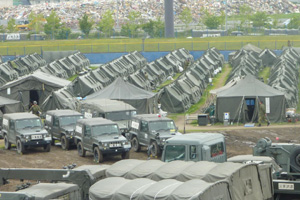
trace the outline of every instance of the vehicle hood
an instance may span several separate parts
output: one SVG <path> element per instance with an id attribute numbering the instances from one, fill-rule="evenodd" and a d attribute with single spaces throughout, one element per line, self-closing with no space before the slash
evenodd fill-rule
<path id="1" fill-rule="evenodd" d="M 100 142 L 109 142 L 126 141 L 126 138 L 124 136 L 117 134 L 113 134 L 109 135 L 104 135 L 95 137 L 96 140 Z"/>
<path id="2" fill-rule="evenodd" d="M 62 130 L 71 132 L 75 130 L 75 125 L 69 125 L 67 126 L 62 126 L 61 128 Z"/>
<path id="3" fill-rule="evenodd" d="M 119 129 L 128 129 L 129 125 L 129 120 L 122 120 L 120 121 L 116 121 L 117 125 L 118 123 Z"/>
<path id="4" fill-rule="evenodd" d="M 26 135 L 33 134 L 47 134 L 48 132 L 44 129 L 21 129 L 16 131 L 20 134 Z"/>
<path id="5" fill-rule="evenodd" d="M 159 133 L 159 137 L 162 138 L 169 138 L 177 135 L 181 135 L 181 133 L 179 132 L 173 131 L 167 130 L 169 131 L 165 130 L 160 130 L 162 131 L 154 131 L 151 133 L 155 134 Z"/>

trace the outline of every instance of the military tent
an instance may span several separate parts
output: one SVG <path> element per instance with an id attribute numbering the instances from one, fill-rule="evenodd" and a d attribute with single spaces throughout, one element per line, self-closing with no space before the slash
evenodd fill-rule
<path id="1" fill-rule="evenodd" d="M 41 104 L 51 93 L 53 91 L 55 91 L 68 85 L 70 81 L 53 76 L 49 74 L 44 74 L 46 73 L 36 71 L 32 74 L 27 75 L 20 78 L 14 81 L 7 83 L 0 88 L 0 95 L 11 99 L 18 100 L 22 102 L 25 108 L 30 106 L 30 102 L 36 101 Z"/>
<path id="2" fill-rule="evenodd" d="M 21 112 L 23 111 L 23 107 L 20 101 L 18 101 L 10 99 L 0 96 L 0 110 L 3 114 L 8 113 Z"/>
<path id="3" fill-rule="evenodd" d="M 279 122 L 284 120 L 285 114 L 285 98 L 284 93 L 273 88 L 256 79 L 253 75 L 248 75 L 244 78 L 239 81 L 233 86 L 221 92 L 217 93 L 216 112 L 216 117 L 219 121 L 223 121 L 224 113 L 229 113 L 230 121 L 241 122 L 254 122 L 257 120 L 259 111 L 259 102 L 262 102 L 266 107 L 267 118 L 272 122 Z"/>
<path id="4" fill-rule="evenodd" d="M 50 110 L 61 109 L 66 109 L 77 110 L 79 106 L 79 101 L 67 88 L 63 88 L 56 91 L 52 91 L 52 92 L 45 100 L 40 106 L 43 112 Z"/>
<path id="5" fill-rule="evenodd" d="M 104 89 L 87 96 L 86 99 L 108 99 L 119 100 L 129 104 L 136 108 L 138 113 L 140 114 L 151 113 L 155 113 L 156 111 L 157 105 L 156 94 L 152 92 L 144 90 L 124 81 L 123 79 L 119 77 L 112 83 L 108 86 L 104 88 Z"/>

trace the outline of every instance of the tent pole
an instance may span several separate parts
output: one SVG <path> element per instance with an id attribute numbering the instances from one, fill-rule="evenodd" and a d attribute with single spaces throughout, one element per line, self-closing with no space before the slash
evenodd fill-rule
<path id="1" fill-rule="evenodd" d="M 244 100 L 244 96 L 243 96 L 240 108 L 238 117 L 237 126 L 238 126 L 239 121 L 242 108 Z"/>

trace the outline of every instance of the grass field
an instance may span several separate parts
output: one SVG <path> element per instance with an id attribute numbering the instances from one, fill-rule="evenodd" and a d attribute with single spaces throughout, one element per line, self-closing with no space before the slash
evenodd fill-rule
<path id="1" fill-rule="evenodd" d="M 143 39 L 97 39 L 75 40 L 57 40 L 35 41 L 26 41 L 4 42 L 0 43 L 0 55 L 24 55 L 33 53 L 37 53 L 41 54 L 42 51 L 61 51 L 78 50 L 83 53 L 96 53 L 119 52 L 145 51 L 147 52 L 166 51 L 171 51 L 180 48 L 185 48 L 190 51 L 200 51 L 206 50 L 211 47 L 215 47 L 220 50 L 237 50 L 249 43 L 261 48 L 268 48 L 273 50 L 280 49 L 284 46 L 286 46 L 289 39 L 294 47 L 300 47 L 300 36 L 226 36 L 228 37 L 200 38 L 193 38 L 189 39 L 185 38 L 172 38 L 150 39 L 146 39 L 143 43 Z"/>

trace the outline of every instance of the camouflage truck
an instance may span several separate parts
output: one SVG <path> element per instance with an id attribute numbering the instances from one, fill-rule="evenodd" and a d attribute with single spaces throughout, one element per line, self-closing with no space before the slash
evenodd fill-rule
<path id="1" fill-rule="evenodd" d="M 11 144 L 15 144 L 17 148 L 17 152 L 22 155 L 27 149 L 37 147 L 43 147 L 44 151 L 49 152 L 51 147 L 51 135 L 45 130 L 39 117 L 33 114 L 29 113 L 12 113 L 8 114 L 4 114 L 2 124 L 2 134 L 4 138 L 5 149 L 11 149 Z"/>
<path id="2" fill-rule="evenodd" d="M 80 113 L 76 111 L 70 110 L 50 110 L 46 112 L 45 121 L 45 129 L 51 134 L 52 138 L 52 144 L 54 144 L 56 139 L 57 140 L 61 141 L 61 145 L 62 149 L 67 150 L 69 150 L 70 146 L 75 144 L 74 142 L 74 138 L 75 126 L 78 119 L 82 119 L 83 115 Z"/>
<path id="3" fill-rule="evenodd" d="M 75 133 L 75 143 L 77 144 L 77 148 L 79 156 L 84 157 L 87 151 L 92 152 L 94 156 L 94 161 L 98 163 L 103 162 L 105 156 L 112 155 L 121 155 L 121 159 L 129 159 L 129 152 L 131 148 L 130 142 L 123 136 L 122 136 L 117 123 L 103 118 L 99 118 L 85 119 L 79 119 L 76 124 Z"/>

